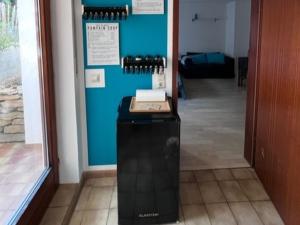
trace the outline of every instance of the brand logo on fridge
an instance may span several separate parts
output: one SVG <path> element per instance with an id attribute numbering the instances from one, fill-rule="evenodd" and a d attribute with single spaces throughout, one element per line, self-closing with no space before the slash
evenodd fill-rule
<path id="1" fill-rule="evenodd" d="M 141 218 L 154 217 L 158 217 L 159 215 L 159 213 L 147 213 L 143 214 L 139 214 L 140 219 Z"/>

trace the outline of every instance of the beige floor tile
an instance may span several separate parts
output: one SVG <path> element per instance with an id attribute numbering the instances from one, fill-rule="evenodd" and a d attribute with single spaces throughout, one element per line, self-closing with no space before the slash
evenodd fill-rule
<path id="1" fill-rule="evenodd" d="M 252 172 L 251 173 L 251 168 L 239 168 L 235 169 L 231 169 L 232 175 L 233 173 L 234 178 L 239 180 L 242 179 L 250 179 L 254 178 Z"/>
<path id="2" fill-rule="evenodd" d="M 241 202 L 237 203 L 229 203 L 231 209 L 238 223 L 238 225 L 263 225 L 263 224 L 259 218 L 255 211 L 249 202 Z"/>
<path id="3" fill-rule="evenodd" d="M 183 206 L 183 213 L 185 220 L 185 225 L 211 225 L 205 207 L 202 205 L 187 205 Z"/>
<path id="4" fill-rule="evenodd" d="M 183 79 L 187 95 L 187 99 L 179 99 L 178 107 L 178 111 L 182 121 L 181 125 L 182 130 L 181 141 L 181 168 L 185 170 L 191 170 L 225 168 L 233 168 L 249 166 L 248 162 L 244 159 L 243 154 L 245 126 L 244 127 L 245 115 L 245 105 L 247 90 L 244 88 L 237 87 L 236 82 L 232 79 Z"/>
<path id="5" fill-rule="evenodd" d="M 1 222 L 1 218 L 4 217 L 4 216 L 6 212 L 7 211 L 0 211 L 0 220 Z"/>
<path id="6" fill-rule="evenodd" d="M 61 225 L 63 221 L 65 215 L 67 211 L 68 207 L 57 207 L 55 208 L 48 208 L 44 216 L 40 225 Z"/>
<path id="7" fill-rule="evenodd" d="M 81 225 L 82 220 L 83 216 L 83 211 L 75 211 L 72 216 L 70 221 L 69 225 Z"/>
<path id="8" fill-rule="evenodd" d="M 107 225 L 118 225 L 118 212 L 117 208 L 113 208 L 115 209 L 110 209 L 109 212 L 108 218 Z"/>
<path id="9" fill-rule="evenodd" d="M 240 180 L 239 183 L 242 189 L 248 198 L 249 200 L 254 201 L 269 200 L 269 198 L 261 183 L 259 181 L 255 180 Z"/>
<path id="10" fill-rule="evenodd" d="M 276 209 L 271 201 L 261 201 L 257 202 L 252 202 L 252 204 L 258 215 L 265 225 L 284 225 L 284 224 L 278 213 Z"/>
<path id="11" fill-rule="evenodd" d="M 118 199 L 117 186 L 115 186 L 113 192 L 110 205 L 111 210 L 113 208 L 117 208 L 118 204 Z"/>
<path id="12" fill-rule="evenodd" d="M 224 180 L 233 180 L 234 178 L 232 174 L 230 169 L 220 169 L 216 170 L 213 170 L 214 173 L 217 180 L 221 181 Z"/>
<path id="13" fill-rule="evenodd" d="M 98 210 L 84 211 L 83 216 L 82 222 L 81 225 L 106 225 L 107 221 L 108 215 L 109 210 L 107 209 L 101 209 L 103 210 Z"/>
<path id="14" fill-rule="evenodd" d="M 1 184 L 0 187 L 0 193 L 5 193 L 5 195 L 10 196 L 23 195 L 23 190 L 29 185 L 27 184 Z"/>
<path id="15" fill-rule="evenodd" d="M 227 203 L 219 203 L 215 204 L 207 204 L 206 206 L 211 224 L 212 225 L 237 225 L 237 224 Z"/>
<path id="16" fill-rule="evenodd" d="M 15 200 L 16 200 L 16 196 L 12 196 L 0 195 L 0 210 L 3 211 L 11 209 L 14 204 Z"/>
<path id="17" fill-rule="evenodd" d="M 14 196 L 14 200 L 11 205 L 10 205 L 8 209 L 11 210 L 17 210 L 19 208 L 26 198 L 26 196 L 25 196 L 17 195 L 19 196 Z"/>
<path id="18" fill-rule="evenodd" d="M 200 171 L 195 171 L 195 175 L 198 182 L 201 182 L 212 181 L 216 180 L 216 178 L 212 170 L 198 170 Z"/>
<path id="19" fill-rule="evenodd" d="M 84 186 L 81 191 L 80 196 L 77 202 L 75 210 L 82 210 L 86 209 L 87 201 L 88 203 L 90 193 L 92 188 L 87 186 Z"/>
<path id="20" fill-rule="evenodd" d="M 69 206 L 72 200 L 75 193 L 76 187 L 78 186 L 74 185 L 60 185 L 51 202 L 49 206 L 50 207 L 56 207 Z"/>
<path id="21" fill-rule="evenodd" d="M 93 187 L 91 190 L 88 201 L 86 205 L 86 209 L 90 210 L 101 209 L 107 209 L 109 208 L 112 195 L 113 188 L 112 186 L 110 187 Z"/>
<path id="22" fill-rule="evenodd" d="M 116 183 L 116 177 L 105 177 L 101 178 L 93 178 L 89 179 L 85 182 L 85 186 L 101 187 L 110 186 L 114 186 Z"/>
<path id="23" fill-rule="evenodd" d="M 180 173 L 180 182 L 196 182 L 196 180 L 193 172 L 191 171 L 183 171 L 181 172 Z"/>
<path id="24" fill-rule="evenodd" d="M 240 187 L 239 183 L 236 181 L 222 181 L 219 183 L 222 190 L 227 200 L 227 201 L 232 202 L 248 201 L 247 197 L 245 195 Z"/>
<path id="25" fill-rule="evenodd" d="M 180 195 L 181 203 L 182 205 L 193 204 L 198 204 L 202 203 L 202 200 L 199 188 L 197 183 L 181 183 L 180 186 Z"/>
<path id="26" fill-rule="evenodd" d="M 0 211 L 0 224 L 8 224 L 14 213 L 14 211 L 7 210 L 5 211 Z"/>
<path id="27" fill-rule="evenodd" d="M 259 179 L 256 172 L 254 168 L 250 168 L 250 173 L 251 171 L 252 175 L 255 179 Z"/>
<path id="28" fill-rule="evenodd" d="M 226 202 L 226 200 L 217 182 L 213 181 L 209 182 L 207 182 L 199 183 L 199 187 L 203 201 L 206 203 L 217 203 Z"/>

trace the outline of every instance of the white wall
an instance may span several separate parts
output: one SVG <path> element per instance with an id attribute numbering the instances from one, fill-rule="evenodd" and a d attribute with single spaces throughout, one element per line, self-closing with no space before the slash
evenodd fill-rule
<path id="1" fill-rule="evenodd" d="M 58 143 L 58 151 L 60 162 L 59 166 L 60 174 L 60 183 L 78 183 L 82 172 L 82 165 L 80 165 L 82 156 L 80 146 L 78 123 L 78 112 L 76 88 L 76 67 L 74 37 L 73 11 L 72 0 L 51 0 L 51 7 L 52 37 L 54 71 L 56 99 L 56 108 Z"/>
<path id="2" fill-rule="evenodd" d="M 241 57 L 248 56 L 249 45 L 250 35 L 250 30 L 251 10 L 251 0 L 237 0 L 236 3 L 236 8 L 235 35 L 235 56 L 237 57 Z"/>
<path id="3" fill-rule="evenodd" d="M 82 170 L 87 170 L 88 166 L 88 148 L 87 135 L 86 112 L 86 105 L 85 90 L 84 67 L 84 60 L 83 56 L 84 56 L 83 44 L 82 23 L 82 15 L 81 0 L 74 0 L 74 20 L 73 20 L 75 28 L 75 43 L 74 41 L 75 46 L 76 66 L 76 98 L 78 101 L 77 108 L 77 112 L 79 112 L 77 116 L 77 122 L 79 126 L 79 145 L 81 150 L 80 155 L 81 153 L 80 161 Z"/>
<path id="4" fill-rule="evenodd" d="M 228 55 L 232 57 L 236 56 L 235 55 L 235 32 L 236 14 L 236 3 L 234 0 L 233 2 L 229 2 L 226 6 L 226 12 L 227 18 L 226 23 L 225 50 L 224 52 Z"/>
<path id="5" fill-rule="evenodd" d="M 251 0 L 236 0 L 227 4 L 226 8 L 227 12 L 226 31 L 226 40 L 225 47 L 226 45 L 225 52 L 226 54 L 236 58 L 235 65 L 235 73 L 238 74 L 238 70 L 237 57 L 244 57 L 248 56 L 249 45 L 250 37 L 250 31 L 251 9 Z"/>
<path id="6" fill-rule="evenodd" d="M 35 5 L 35 0 L 23 0 L 18 2 L 18 10 L 19 33 L 20 55 L 21 66 L 22 84 L 23 94 L 24 116 L 25 140 L 26 144 L 42 143 L 43 138 L 42 125 L 42 120 L 41 116 L 42 114 L 40 90 L 40 74 L 39 69 L 38 58 L 39 52 L 37 48 L 38 44 L 36 36 L 37 26 L 36 28 Z"/>
<path id="7" fill-rule="evenodd" d="M 181 55 L 188 51 L 206 52 L 217 51 L 224 52 L 225 46 L 225 39 L 226 7 L 226 2 L 206 1 L 194 1 L 180 0 L 180 21 L 179 50 Z M 221 20 L 216 22 L 212 20 L 206 20 L 201 18 L 221 18 Z M 194 22 L 191 21 L 194 16 L 196 12 L 200 19 Z"/>
<path id="8" fill-rule="evenodd" d="M 52 41 L 53 51 L 55 84 L 57 119 L 58 147 L 60 162 L 60 183 L 75 183 L 79 182 L 82 172 L 86 170 L 105 169 L 115 169 L 115 167 L 88 167 L 87 139 L 86 120 L 85 92 L 82 36 L 81 5 L 81 0 L 51 0 Z M 169 11 L 171 14 L 168 18 L 168 53 L 169 57 L 168 61 L 167 88 L 169 94 L 172 90 L 172 76 L 171 72 L 172 64 L 172 53 L 173 15 L 173 0 L 169 0 Z"/>
<path id="9" fill-rule="evenodd" d="M 180 0 L 180 35 L 179 39 L 180 43 L 180 53 L 183 54 L 189 51 L 204 52 L 221 51 L 233 57 L 247 56 L 249 47 L 250 25 L 251 4 L 251 0 Z M 192 23 L 192 19 L 196 12 L 200 18 L 221 18 L 221 20 L 216 22 L 200 19 Z"/>

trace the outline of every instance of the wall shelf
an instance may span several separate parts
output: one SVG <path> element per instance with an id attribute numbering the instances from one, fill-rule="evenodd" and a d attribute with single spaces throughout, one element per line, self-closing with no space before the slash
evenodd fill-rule
<path id="1" fill-rule="evenodd" d="M 112 21 L 121 20 L 126 20 L 129 14 L 129 9 L 128 5 L 124 5 L 126 6 L 114 7 L 96 7 L 86 6 L 82 6 L 82 15 L 83 19 L 96 20 L 114 20 Z"/>
<path id="2" fill-rule="evenodd" d="M 130 56 L 126 56 L 128 57 L 123 57 L 121 61 L 122 63 L 123 72 L 127 74 L 152 74 L 157 73 L 155 74 L 160 74 L 164 73 L 164 69 L 167 67 L 166 58 L 161 56 L 144 56 L 146 57 L 140 56 L 134 56 L 136 57 Z"/>

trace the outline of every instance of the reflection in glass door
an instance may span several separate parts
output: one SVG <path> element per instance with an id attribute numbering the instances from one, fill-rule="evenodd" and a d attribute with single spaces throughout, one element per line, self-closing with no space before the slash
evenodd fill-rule
<path id="1" fill-rule="evenodd" d="M 41 55 L 39 32 L 39 25 L 37 8 L 37 4 L 35 0 L 0 0 L 0 224 L 8 224 L 17 219 L 20 213 L 25 206 L 34 188 L 48 167 L 47 148 L 45 140 L 44 123 L 44 108 L 42 84 L 42 71 L 40 59 Z"/>

